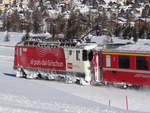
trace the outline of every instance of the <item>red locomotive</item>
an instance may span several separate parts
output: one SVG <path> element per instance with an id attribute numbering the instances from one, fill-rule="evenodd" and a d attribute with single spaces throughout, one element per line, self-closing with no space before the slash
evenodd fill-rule
<path id="1" fill-rule="evenodd" d="M 32 40 L 29 39 L 17 44 L 15 48 L 14 67 L 17 73 L 16 76 L 20 77 L 33 78 L 55 79 L 56 80 L 64 80 L 68 82 L 79 82 L 80 84 L 101 83 L 106 84 L 108 83 L 120 85 L 125 87 L 130 86 L 144 86 L 142 85 L 150 86 L 150 53 L 145 52 L 123 51 L 118 51 L 114 49 L 94 49 L 97 45 L 94 43 L 89 43 L 67 42 L 54 42 L 48 41 L 44 42 L 36 41 L 32 39 Z"/>
<path id="2" fill-rule="evenodd" d="M 91 61 L 90 56 L 92 56 L 91 52 L 91 48 L 97 47 L 95 43 L 87 43 L 81 44 L 78 42 L 72 42 L 64 41 L 66 42 L 53 41 L 53 42 L 46 40 L 48 41 L 39 41 L 38 37 L 34 38 L 33 37 L 19 43 L 15 46 L 14 69 L 16 70 L 16 76 L 20 77 L 33 78 L 43 78 L 47 79 L 64 80 L 68 82 L 78 82 L 82 84 L 89 84 L 91 81 L 91 69 L 90 71 Z"/>

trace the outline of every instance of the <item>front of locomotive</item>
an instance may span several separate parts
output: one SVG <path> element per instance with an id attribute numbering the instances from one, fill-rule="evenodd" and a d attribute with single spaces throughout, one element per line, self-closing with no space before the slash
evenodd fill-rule
<path id="1" fill-rule="evenodd" d="M 86 85 L 90 84 L 93 79 L 93 64 L 92 66 L 93 62 L 93 50 L 97 45 L 94 43 L 88 43 L 83 47 L 82 54 L 82 64 L 83 62 L 82 66 L 83 64 L 82 70 L 85 75 L 84 79 L 81 81 L 81 84 L 85 85 L 88 84 Z"/>
<path id="2" fill-rule="evenodd" d="M 66 63 L 66 71 L 71 72 L 73 76 L 74 74 L 75 76 L 75 80 L 81 84 L 84 85 L 89 85 L 91 83 L 92 77 L 92 62 L 93 54 L 92 49 L 96 47 L 97 45 L 94 43 L 90 43 L 86 44 L 83 44 L 80 46 L 72 48 L 67 48 L 65 49 Z"/>
<path id="3" fill-rule="evenodd" d="M 22 68 L 21 60 L 22 48 L 24 46 L 20 45 L 23 43 L 19 43 L 15 45 L 15 49 L 14 58 L 13 68 L 16 73 L 16 77 L 23 77 Z"/>

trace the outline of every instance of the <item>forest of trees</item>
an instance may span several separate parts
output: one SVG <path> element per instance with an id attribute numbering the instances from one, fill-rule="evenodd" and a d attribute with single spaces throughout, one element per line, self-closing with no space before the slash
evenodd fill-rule
<path id="1" fill-rule="evenodd" d="M 12 5 L 12 6 L 1 13 L 1 17 L 3 22 L 3 28 L 2 30 L 12 31 L 16 31 L 23 32 L 21 31 L 25 30 L 28 32 L 40 33 L 43 32 L 50 32 L 54 38 L 58 36 L 58 34 L 63 34 L 65 38 L 80 38 L 87 35 L 89 33 L 93 34 L 94 35 L 103 35 L 103 34 L 111 36 L 114 35 L 120 37 L 124 37 L 125 39 L 129 39 L 133 37 L 136 42 L 138 38 L 145 38 L 150 39 L 150 25 L 146 23 L 150 18 L 150 6 L 149 4 L 145 4 L 142 11 L 141 16 L 142 19 L 143 17 L 146 24 L 145 24 L 141 26 L 137 25 L 132 25 L 130 24 L 133 20 L 135 17 L 135 12 L 138 12 L 137 8 L 141 7 L 143 7 L 139 5 L 142 3 L 149 3 L 150 1 L 150 0 L 135 0 L 134 2 L 131 0 L 127 0 L 124 4 L 125 6 L 130 5 L 132 6 L 129 9 L 125 10 L 121 8 L 121 4 L 114 2 L 110 2 L 108 8 L 103 8 L 102 5 L 105 4 L 105 0 L 81 0 L 81 4 L 89 6 L 91 6 L 88 12 L 84 13 L 84 14 L 80 12 L 80 10 L 76 8 L 76 4 L 72 1 L 68 4 L 64 4 L 61 0 L 30 0 L 26 8 L 24 8 L 22 3 L 20 2 L 19 6 L 17 6 L 15 0 L 14 1 Z M 124 18 L 127 22 L 123 25 L 119 25 L 121 24 L 117 23 L 119 18 Z M 55 14 L 55 18 L 51 16 L 50 11 L 55 11 L 60 12 Z M 91 11 L 95 8 L 96 12 Z M 48 28 L 46 29 L 42 29 L 46 26 Z M 69 15 L 67 19 L 66 15 Z"/>

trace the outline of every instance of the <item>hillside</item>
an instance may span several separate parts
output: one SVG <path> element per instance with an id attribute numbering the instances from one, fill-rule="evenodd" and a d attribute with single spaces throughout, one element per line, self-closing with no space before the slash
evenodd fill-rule
<path id="1" fill-rule="evenodd" d="M 45 32 L 49 32 L 53 38 L 65 38 L 67 39 L 80 38 L 88 36 L 88 34 L 97 35 L 107 35 L 111 36 L 122 37 L 125 39 L 130 39 L 133 37 L 136 42 L 139 38 L 143 38 L 150 39 L 150 30 L 149 32 L 150 24 L 150 6 L 148 0 L 134 0 L 136 1 L 129 0 L 123 1 L 125 0 L 77 0 L 65 1 L 53 0 L 55 1 L 49 0 L 43 0 L 39 1 L 35 0 L 36 1 L 31 1 L 27 4 L 19 3 L 21 4 L 14 4 L 4 12 L 1 15 L 1 19 L 3 23 L 2 30 L 13 31 L 17 31 L 22 32 L 22 31 L 38 33 Z"/>

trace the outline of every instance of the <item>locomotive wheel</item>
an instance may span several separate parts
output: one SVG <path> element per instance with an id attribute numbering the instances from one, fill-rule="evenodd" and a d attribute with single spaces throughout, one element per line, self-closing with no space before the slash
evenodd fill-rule
<path id="1" fill-rule="evenodd" d="M 120 88 L 123 89 L 128 89 L 128 85 L 124 85 Z"/>
<path id="2" fill-rule="evenodd" d="M 42 75 L 40 73 L 37 75 L 37 79 L 42 79 Z"/>
<path id="3" fill-rule="evenodd" d="M 80 84 L 80 80 L 78 78 L 75 82 L 76 84 Z"/>
<path id="4" fill-rule="evenodd" d="M 17 71 L 18 74 L 16 76 L 20 78 L 26 78 L 26 73 L 24 72 L 23 68 L 18 68 Z M 19 74 L 19 75 L 18 75 Z"/>
<path id="5" fill-rule="evenodd" d="M 23 69 L 24 68 L 21 68 L 21 72 L 23 76 L 23 78 L 26 78 L 26 74 Z"/>
<path id="6" fill-rule="evenodd" d="M 69 84 L 73 83 L 72 79 L 68 76 L 66 76 L 65 79 L 65 83 Z"/>

